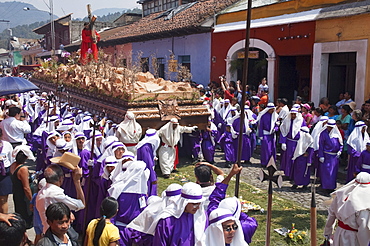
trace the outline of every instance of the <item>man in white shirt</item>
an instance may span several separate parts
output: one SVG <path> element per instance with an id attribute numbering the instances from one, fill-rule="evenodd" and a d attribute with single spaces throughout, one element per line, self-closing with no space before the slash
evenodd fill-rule
<path id="1" fill-rule="evenodd" d="M 13 148 L 19 145 L 23 144 L 27 144 L 27 142 L 25 138 L 25 134 L 31 133 L 31 128 L 24 115 L 21 114 L 21 109 L 17 107 L 13 107 L 9 109 L 9 117 L 0 122 L 0 127 L 3 131 L 3 140 L 10 142 L 12 144 Z"/>
<path id="2" fill-rule="evenodd" d="M 346 104 L 350 104 L 349 103 L 354 101 L 351 99 L 352 95 L 353 94 L 349 92 L 345 92 L 343 95 L 344 99 L 341 100 L 336 103 L 337 108 L 338 106 L 338 111 L 340 115 L 341 113 L 341 106 Z"/>
<path id="3" fill-rule="evenodd" d="M 66 204 L 71 210 L 78 211 L 85 208 L 85 199 L 83 191 L 81 185 L 80 180 L 82 176 L 82 169 L 77 167 L 72 173 L 73 180 L 75 185 L 77 195 L 77 199 L 72 198 L 64 194 L 64 190 L 60 187 L 62 184 L 64 179 L 64 175 L 63 171 L 60 166 L 53 164 L 48 166 L 45 170 L 44 175 L 47 183 L 38 193 L 36 200 L 36 207 L 40 215 L 43 227 L 44 234 L 48 228 L 47 217 L 46 219 L 45 211 L 49 205 L 58 202 L 62 202 Z"/>

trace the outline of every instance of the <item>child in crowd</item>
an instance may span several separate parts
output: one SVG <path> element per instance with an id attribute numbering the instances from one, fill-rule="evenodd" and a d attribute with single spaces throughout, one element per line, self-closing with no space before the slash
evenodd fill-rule
<path id="1" fill-rule="evenodd" d="M 110 219 L 116 215 L 118 210 L 118 203 L 116 199 L 112 197 L 106 197 L 101 204 L 100 210 L 102 218 L 98 219 L 93 219 L 89 224 L 86 231 L 86 236 L 84 246 L 101 246 L 105 245 L 110 246 L 117 245 L 120 238 L 119 231 L 117 227 L 111 223 Z"/>

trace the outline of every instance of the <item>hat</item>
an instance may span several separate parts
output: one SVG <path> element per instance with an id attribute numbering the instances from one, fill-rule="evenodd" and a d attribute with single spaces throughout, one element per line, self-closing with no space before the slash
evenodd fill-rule
<path id="1" fill-rule="evenodd" d="M 302 128 L 300 129 L 302 132 L 309 133 L 309 128 L 306 126 L 302 126 L 304 127 L 300 127 Z"/>
<path id="2" fill-rule="evenodd" d="M 70 148 L 70 147 L 64 139 L 60 138 L 61 139 L 57 139 L 55 143 L 56 148 L 59 150 L 66 150 Z"/>
<path id="3" fill-rule="evenodd" d="M 173 118 L 169 121 L 174 124 L 179 124 L 178 119 L 174 118 Z"/>
<path id="4" fill-rule="evenodd" d="M 154 129 L 149 129 L 147 130 L 145 135 L 149 137 L 152 136 L 153 136 L 158 132 Z"/>
<path id="5" fill-rule="evenodd" d="M 310 105 L 306 103 L 307 104 L 303 104 L 302 107 L 307 108 L 305 109 L 309 110 L 311 109 Z"/>
<path id="6" fill-rule="evenodd" d="M 203 194 L 202 191 L 201 187 L 197 184 L 190 182 L 185 184 L 184 184 L 183 188 L 182 186 L 181 197 L 188 200 L 188 203 L 199 203 L 204 201 L 205 199 L 202 194 Z"/>
<path id="7" fill-rule="evenodd" d="M 5 101 L 5 105 L 8 107 L 12 105 L 17 105 L 17 101 L 16 103 L 15 101 L 10 99 L 10 100 Z"/>
<path id="8" fill-rule="evenodd" d="M 251 99 L 256 101 L 260 101 L 260 98 L 257 96 L 252 96 Z"/>
<path id="9" fill-rule="evenodd" d="M 351 109 L 352 111 L 356 109 L 356 103 L 353 101 L 347 104 L 343 104 L 345 105 L 348 105 Z"/>
<path id="10" fill-rule="evenodd" d="M 50 159 L 50 162 L 53 163 L 58 164 L 71 170 L 72 170 L 76 169 L 81 159 L 79 156 L 70 152 L 66 152 L 60 157 L 55 157 Z"/>
<path id="11" fill-rule="evenodd" d="M 130 120 L 134 120 L 135 118 L 135 117 L 134 113 L 130 112 L 127 112 L 125 116 L 126 118 Z"/>
<path id="12" fill-rule="evenodd" d="M 292 108 L 290 111 L 290 113 L 298 113 L 298 109 L 296 108 Z"/>
<path id="13" fill-rule="evenodd" d="M 320 121 L 327 121 L 329 119 L 328 116 L 321 116 Z"/>
<path id="14" fill-rule="evenodd" d="M 275 107 L 274 103 L 268 103 L 267 106 L 267 108 L 275 108 Z"/>
<path id="15" fill-rule="evenodd" d="M 336 121 L 333 119 L 329 119 L 327 123 L 327 125 L 332 127 L 336 125 Z"/>

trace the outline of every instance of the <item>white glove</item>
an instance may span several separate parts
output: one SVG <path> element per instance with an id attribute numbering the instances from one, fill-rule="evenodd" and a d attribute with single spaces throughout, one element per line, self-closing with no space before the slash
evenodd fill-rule
<path id="1" fill-rule="evenodd" d="M 340 150 L 337 154 L 337 158 L 339 159 L 341 155 L 342 152 Z"/>
<path id="2" fill-rule="evenodd" d="M 311 163 L 307 163 L 307 165 L 309 168 L 312 164 Z"/>
<path id="3" fill-rule="evenodd" d="M 320 157 L 319 160 L 322 164 L 323 163 L 325 159 L 324 157 Z"/>
<path id="4" fill-rule="evenodd" d="M 218 126 L 218 128 L 221 128 L 222 127 L 222 123 L 219 123 Z"/>
<path id="5" fill-rule="evenodd" d="M 89 167 L 93 167 L 94 165 L 94 160 L 90 160 L 92 159 L 88 160 L 87 164 Z"/>
<path id="6" fill-rule="evenodd" d="M 285 143 L 282 143 L 281 148 L 283 151 L 286 151 L 287 148 Z"/>
<path id="7" fill-rule="evenodd" d="M 261 140 L 263 140 L 263 137 L 258 138 Z"/>
<path id="8" fill-rule="evenodd" d="M 193 126 L 193 131 L 196 131 L 198 128 L 198 126 Z"/>

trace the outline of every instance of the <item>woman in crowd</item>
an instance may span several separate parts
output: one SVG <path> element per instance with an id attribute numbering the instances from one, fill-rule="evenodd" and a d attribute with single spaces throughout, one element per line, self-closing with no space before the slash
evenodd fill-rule
<path id="1" fill-rule="evenodd" d="M 118 242 L 120 238 L 119 231 L 117 227 L 111 223 L 111 219 L 117 214 L 118 208 L 118 203 L 116 199 L 112 197 L 106 197 L 101 204 L 100 210 L 101 214 L 101 218 L 97 219 L 93 219 L 89 224 L 86 231 L 86 236 L 84 246 L 114 246 L 118 245 Z"/>
<path id="2" fill-rule="evenodd" d="M 35 158 L 32 153 L 29 146 L 25 145 L 18 145 L 14 150 L 12 155 L 15 157 L 15 161 L 10 167 L 11 178 L 13 187 L 12 189 L 13 193 L 13 197 L 15 208 L 15 212 L 20 214 L 25 221 L 27 228 L 32 228 L 32 220 L 33 218 L 32 213 L 30 210 L 30 202 L 32 199 L 32 192 L 29 183 L 29 173 L 28 168 L 25 164 L 26 159 L 31 159 L 35 162 Z"/>

